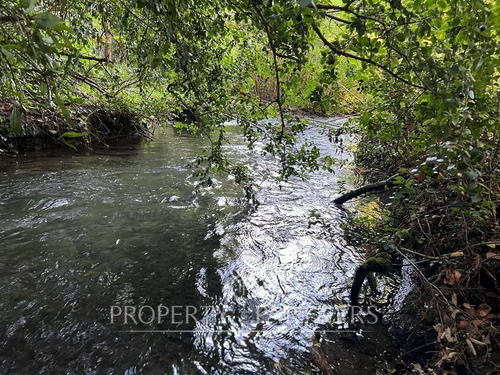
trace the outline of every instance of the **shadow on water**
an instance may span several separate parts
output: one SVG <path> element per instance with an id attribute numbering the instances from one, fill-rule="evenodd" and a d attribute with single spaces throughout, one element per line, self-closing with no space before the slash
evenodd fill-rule
<path id="1" fill-rule="evenodd" d="M 309 349 L 314 331 L 335 316 L 342 315 L 348 303 L 348 284 L 360 256 L 343 241 L 341 226 L 346 214 L 330 204 L 341 180 L 353 181 L 347 169 L 339 169 L 336 174 L 314 172 L 307 181 L 297 179 L 277 184 L 277 161 L 256 151 L 250 156 L 238 133 L 237 127 L 232 127 L 231 142 L 225 150 L 230 157 L 249 164 L 258 189 L 259 206 L 252 210 L 231 177 L 217 176 L 213 188 L 200 187 L 187 164 L 195 159 L 204 146 L 200 141 L 174 134 L 171 129 L 164 130 L 155 141 L 142 143 L 135 148 L 113 150 L 92 156 L 13 159 L 0 165 L 0 305 L 2 312 L 0 323 L 0 373 L 14 373 L 223 374 L 266 373 L 311 374 Z M 318 120 L 303 136 L 314 139 L 322 150 L 339 160 L 350 157 L 335 149 L 322 134 L 325 128 L 338 126 L 342 120 Z M 330 235 L 326 236 L 321 222 L 335 223 L 329 226 Z"/>

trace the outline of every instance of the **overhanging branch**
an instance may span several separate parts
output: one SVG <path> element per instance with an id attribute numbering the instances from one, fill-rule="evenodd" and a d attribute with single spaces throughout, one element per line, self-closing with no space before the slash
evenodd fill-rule
<path id="1" fill-rule="evenodd" d="M 422 89 L 426 89 L 424 86 L 413 83 L 397 74 L 387 67 L 375 61 L 370 58 L 366 58 L 349 53 L 344 51 L 337 47 L 327 40 L 325 36 L 321 32 L 316 24 L 313 20 L 312 27 L 317 35 L 328 48 L 333 52 L 338 55 L 357 60 L 369 64 L 378 68 L 384 71 L 393 77 L 402 82 L 412 87 Z"/>
<path id="2" fill-rule="evenodd" d="M 339 17 L 333 15 L 325 12 L 325 15 L 326 17 L 336 21 L 342 23 L 349 25 L 353 24 L 352 23 L 352 22 Z"/>
<path id="3" fill-rule="evenodd" d="M 395 175 L 383 181 L 370 184 L 366 185 L 362 187 L 351 191 L 335 199 L 333 202 L 338 205 L 341 205 L 347 201 L 367 193 L 393 187 L 395 184 L 396 178 L 400 175 Z"/>

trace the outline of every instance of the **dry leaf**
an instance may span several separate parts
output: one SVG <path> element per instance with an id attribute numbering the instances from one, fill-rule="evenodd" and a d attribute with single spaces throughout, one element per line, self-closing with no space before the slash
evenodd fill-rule
<path id="1" fill-rule="evenodd" d="M 485 245 L 493 249 L 497 248 L 496 247 L 496 244 L 494 243 L 488 243 Z"/>
<path id="2" fill-rule="evenodd" d="M 443 338 L 444 338 L 449 342 L 456 342 L 457 340 L 456 336 L 451 331 L 450 327 L 447 327 L 444 332 L 443 334 Z"/>
<path id="3" fill-rule="evenodd" d="M 461 251 L 456 251 L 458 252 L 454 252 L 450 254 L 450 258 L 455 258 L 464 256 L 464 253 Z"/>
<path id="4" fill-rule="evenodd" d="M 458 324 L 457 323 L 459 329 L 463 329 L 467 328 L 468 324 L 468 322 L 463 320 L 461 321 L 459 321 Z"/>
<path id="5" fill-rule="evenodd" d="M 416 363 L 413 363 L 413 368 L 412 372 L 415 374 L 421 375 L 425 375 L 425 373 L 422 368 L 420 364 Z"/>
<path id="6" fill-rule="evenodd" d="M 498 254 L 493 252 L 489 252 L 486 254 L 486 258 L 489 259 L 500 260 L 500 254 Z"/>
<path id="7" fill-rule="evenodd" d="M 459 282 L 459 281 L 461 277 L 461 273 L 457 270 L 452 270 L 451 268 L 445 268 L 446 278 L 444 282 L 444 283 L 448 285 L 454 285 Z"/>
<path id="8" fill-rule="evenodd" d="M 453 293 L 451 299 L 451 303 L 456 306 L 457 306 L 457 297 L 456 293 Z M 456 316 L 456 313 L 455 314 Z"/>
<path id="9" fill-rule="evenodd" d="M 441 337 L 443 334 L 444 330 L 444 326 L 441 324 L 439 323 L 433 326 L 437 334 L 437 337 L 438 341 L 441 341 Z"/>
<path id="10" fill-rule="evenodd" d="M 432 327 L 436 330 L 437 334 L 438 341 L 441 341 L 442 339 L 446 339 L 446 341 L 451 342 L 456 342 L 457 340 L 456 336 L 452 333 L 450 327 L 444 328 L 443 324 L 437 324 Z"/>
<path id="11" fill-rule="evenodd" d="M 474 356 L 477 355 L 477 354 L 473 345 L 471 341 L 467 337 L 466 342 L 470 351 Z"/>
<path id="12" fill-rule="evenodd" d="M 442 358 L 438 361 L 436 365 L 439 366 L 444 362 L 442 361 L 452 361 L 459 353 L 452 350 L 453 349 L 447 348 L 446 347 L 444 354 L 443 352 Z"/>
<path id="13" fill-rule="evenodd" d="M 474 317 L 476 316 L 476 312 L 475 311 L 471 306 L 469 303 L 463 303 L 463 305 L 467 313 L 468 314 Z"/>
<path id="14" fill-rule="evenodd" d="M 484 342 L 482 342 L 474 338 L 470 337 L 470 341 L 475 344 L 483 346 L 484 346 L 488 345 Z"/>
<path id="15" fill-rule="evenodd" d="M 488 304 L 484 303 L 479 306 L 479 311 L 478 309 L 479 316 L 484 318 L 485 317 L 489 314 L 492 308 L 488 305 Z"/>
<path id="16" fill-rule="evenodd" d="M 416 121 L 412 118 L 409 118 L 407 122 L 407 127 L 408 131 L 412 132 L 413 131 L 414 131 L 416 127 L 415 122 Z"/>

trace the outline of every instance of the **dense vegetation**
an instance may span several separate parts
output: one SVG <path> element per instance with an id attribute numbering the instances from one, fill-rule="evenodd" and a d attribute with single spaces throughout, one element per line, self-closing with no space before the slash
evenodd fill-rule
<path id="1" fill-rule="evenodd" d="M 199 157 L 207 180 L 209 170 L 231 171 L 244 180 L 246 166 L 232 166 L 225 160 L 221 147 L 224 143 L 224 121 L 237 117 L 251 145 L 258 139 L 265 142 L 267 151 L 280 157 L 283 178 L 331 166 L 332 158 L 322 158 L 314 144 L 297 145 L 296 135 L 307 126 L 288 114 L 290 109 L 303 109 L 323 114 L 359 113 L 344 131 L 358 131 L 364 139 L 357 155 L 363 174 L 374 179 L 397 175 L 389 214 L 382 222 L 367 229 L 379 232 L 373 247 L 403 257 L 410 255 L 418 260 L 423 291 L 432 308 L 427 320 L 434 325 L 442 349 L 439 366 L 469 362 L 466 357 L 498 346 L 500 255 L 495 250 L 500 246 L 498 217 L 500 198 L 500 98 L 499 55 L 500 4 L 492 0 L 365 0 L 323 1 L 247 0 L 185 1 L 161 0 L 61 1 L 7 0 L 0 4 L 0 109 L 5 118 L 0 124 L 0 150 L 10 149 L 14 138 L 42 133 L 71 145 L 76 140 L 104 136 L 91 124 L 99 110 L 124 115 L 142 125 L 174 118 L 176 126 L 212 140 L 212 153 Z M 330 135 L 332 141 L 339 140 L 340 131 Z"/>

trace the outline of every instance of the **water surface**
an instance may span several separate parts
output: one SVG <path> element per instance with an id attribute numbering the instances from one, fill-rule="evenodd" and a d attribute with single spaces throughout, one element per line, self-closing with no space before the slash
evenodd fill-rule
<path id="1" fill-rule="evenodd" d="M 357 251 L 345 243 L 341 226 L 347 214 L 330 203 L 340 184 L 350 187 L 353 181 L 349 168 L 338 168 L 335 174 L 322 171 L 311 174 L 307 180 L 295 178 L 287 182 L 277 183 L 278 167 L 276 159 L 257 150 L 250 154 L 234 125 L 230 135 L 231 143 L 225 149 L 230 158 L 248 164 L 255 182 L 259 206 L 251 206 L 232 176 L 216 176 L 214 187 L 201 187 L 188 166 L 205 146 L 202 141 L 179 135 L 169 128 L 159 133 L 156 141 L 91 156 L 23 157 L 0 161 L 0 333 L 0 373 L 135 374 L 233 374 L 257 373 L 312 374 L 309 349 L 314 331 L 340 314 L 348 303 L 348 283 L 360 258 Z M 194 306 L 197 310 L 193 321 L 178 323 L 153 321 L 149 324 L 124 322 L 122 315 L 110 320 L 111 308 L 159 306 Z M 303 138 L 313 139 L 321 149 L 339 162 L 350 158 L 328 141 L 324 131 L 338 126 L 344 121 L 339 119 L 313 120 Z"/>

